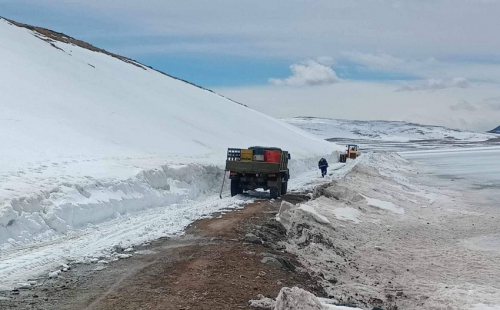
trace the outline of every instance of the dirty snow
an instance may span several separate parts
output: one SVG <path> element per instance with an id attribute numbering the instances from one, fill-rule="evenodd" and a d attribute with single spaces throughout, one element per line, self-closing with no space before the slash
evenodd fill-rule
<path id="1" fill-rule="evenodd" d="M 481 192 L 469 190 L 460 185 L 456 189 L 441 179 L 418 172 L 414 164 L 394 154 L 369 154 L 361 156 L 345 175 L 340 174 L 331 184 L 318 187 L 315 191 L 313 200 L 306 203 L 313 207 L 330 221 L 330 225 L 321 224 L 309 217 L 303 216 L 299 205 L 281 209 L 278 217 L 287 219 L 284 225 L 288 235 L 287 250 L 298 255 L 302 264 L 313 274 L 319 276 L 328 295 L 342 303 L 354 304 L 363 309 L 396 306 L 402 309 L 496 309 L 500 304 L 499 266 L 500 250 L 498 243 L 498 200 L 491 200 Z M 357 224 L 338 216 L 339 210 L 351 208 L 360 212 L 356 214 Z M 393 211 L 381 213 L 380 205 Z M 404 208 L 404 215 L 400 210 L 395 207 Z"/>
<path id="2" fill-rule="evenodd" d="M 348 307 L 336 305 L 337 301 L 335 300 L 323 298 L 318 298 L 311 293 L 300 288 L 296 287 L 288 288 L 290 287 L 282 287 L 276 300 L 259 295 L 259 299 L 254 300 L 250 300 L 250 306 L 257 308 L 273 310 L 361 310 L 363 309 L 352 307 Z"/>

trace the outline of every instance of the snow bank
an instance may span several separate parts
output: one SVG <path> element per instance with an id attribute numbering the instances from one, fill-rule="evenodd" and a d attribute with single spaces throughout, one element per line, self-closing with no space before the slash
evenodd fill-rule
<path id="1" fill-rule="evenodd" d="M 361 269 L 352 268 L 350 260 L 357 255 L 360 246 L 364 244 L 375 253 L 384 247 L 377 244 L 368 245 L 366 239 L 374 232 L 358 226 L 366 223 L 372 230 L 374 225 L 387 225 L 397 221 L 404 211 L 394 204 L 399 201 L 406 200 L 409 193 L 415 194 L 415 207 L 425 203 L 426 199 L 420 192 L 409 189 L 401 190 L 401 184 L 395 181 L 393 177 L 403 182 L 409 182 L 404 172 L 412 170 L 408 162 L 395 154 L 382 154 L 366 153 L 355 161 L 351 161 L 342 169 L 335 172 L 335 181 L 317 188 L 314 192 L 314 199 L 306 204 L 327 220 L 329 225 L 324 224 L 302 210 L 302 205 L 295 205 L 283 202 L 278 215 L 280 222 L 287 231 L 287 250 L 298 255 L 303 265 L 314 275 L 320 278 L 327 293 L 342 302 L 367 306 L 366 301 L 355 297 L 368 294 L 374 298 L 385 300 L 384 292 L 379 292 L 374 284 L 368 280 Z M 366 279 L 366 284 L 353 283 L 352 279 L 357 277 Z M 380 207 L 387 208 L 389 212 L 380 212 Z"/>
<path id="2" fill-rule="evenodd" d="M 66 183 L 49 191 L 42 191 L 37 195 L 13 199 L 9 205 L 4 205 L 0 217 L 0 249 L 6 250 L 35 241 L 50 240 L 74 230 L 87 228 L 124 215 L 133 212 L 176 204 L 195 199 L 202 195 L 215 195 L 220 189 L 224 172 L 222 168 L 212 165 L 190 164 L 164 165 L 158 169 L 144 170 L 132 178 L 121 180 L 112 179 L 100 181 L 96 180 L 83 185 Z M 290 166 L 292 177 L 314 168 L 317 163 L 317 158 L 292 160 Z"/>
<path id="3" fill-rule="evenodd" d="M 7 249 L 34 241 L 51 239 L 72 230 L 85 228 L 123 215 L 132 212 L 180 203 L 197 198 L 201 194 L 215 193 L 220 187 L 224 171 L 214 166 L 206 166 L 194 164 L 189 165 L 165 166 L 159 169 L 143 171 L 135 177 L 122 181 L 118 180 L 105 182 L 99 182 L 82 186 L 77 184 L 67 184 L 50 192 L 45 192 L 37 196 L 24 199 L 14 199 L 12 204 L 3 208 L 8 211 L 1 219 L 3 223 L 0 227 L 0 249 Z"/>
<path id="4" fill-rule="evenodd" d="M 417 173 L 412 163 L 395 154 L 380 154 L 368 153 L 346 165 L 351 171 L 335 171 L 335 180 L 316 189 L 312 199 L 306 203 L 329 221 L 328 225 L 319 222 L 301 209 L 300 205 L 283 203 L 278 215 L 279 220 L 287 232 L 286 250 L 297 255 L 302 265 L 315 277 L 319 279 L 326 293 L 342 303 L 353 305 L 366 309 L 377 307 L 384 309 L 394 307 L 406 309 L 496 309 L 500 303 L 500 290 L 497 285 L 500 272 L 497 262 L 499 258 L 498 242 L 492 242 L 498 238 L 497 206 L 490 201 L 481 206 L 482 199 L 475 196 L 468 200 L 460 193 L 437 188 L 429 177 Z"/>

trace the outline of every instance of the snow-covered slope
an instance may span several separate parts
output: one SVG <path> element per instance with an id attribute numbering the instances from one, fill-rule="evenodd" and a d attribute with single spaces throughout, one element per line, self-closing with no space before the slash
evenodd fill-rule
<path id="1" fill-rule="evenodd" d="M 458 130 L 437 126 L 432 126 L 396 121 L 370 121 L 342 120 L 321 118 L 303 117 L 299 117 L 284 120 L 287 122 L 319 136 L 325 139 L 333 139 L 337 138 L 375 140 L 401 142 L 405 142 L 419 140 L 440 140 L 471 141 L 484 141 L 496 137 L 490 134 Z"/>
<path id="2" fill-rule="evenodd" d="M 500 126 L 498 126 L 498 127 L 488 132 L 492 133 L 499 134 L 500 134 Z"/>
<path id="3" fill-rule="evenodd" d="M 209 91 L 166 75 L 130 60 L 105 53 L 89 45 L 89 49 L 74 45 L 65 35 L 43 31 L 45 35 L 0 19 L 0 165 L 0 249 L 14 249 L 35 240 L 49 240 L 74 229 L 97 224 L 128 212 L 180 203 L 218 188 L 227 147 L 247 147 L 251 145 L 269 145 L 281 147 L 291 152 L 293 161 L 292 169 L 303 170 L 310 166 L 308 158 L 332 153 L 338 147 L 288 124 L 250 109 Z"/>

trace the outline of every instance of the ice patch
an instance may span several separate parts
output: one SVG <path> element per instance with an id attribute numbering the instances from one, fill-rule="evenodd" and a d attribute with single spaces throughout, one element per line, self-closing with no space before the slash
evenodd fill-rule
<path id="1" fill-rule="evenodd" d="M 377 199 L 371 198 L 368 197 L 363 195 L 363 196 L 366 200 L 368 205 L 371 206 L 390 211 L 394 213 L 399 214 L 401 215 L 406 213 L 402 207 L 397 206 L 391 202 L 389 202 Z"/>
<path id="2" fill-rule="evenodd" d="M 339 220 L 344 220 L 351 221 L 355 223 L 360 223 L 359 217 L 361 216 L 361 212 L 360 211 L 350 207 L 339 207 L 341 208 L 336 208 L 332 211 Z"/>

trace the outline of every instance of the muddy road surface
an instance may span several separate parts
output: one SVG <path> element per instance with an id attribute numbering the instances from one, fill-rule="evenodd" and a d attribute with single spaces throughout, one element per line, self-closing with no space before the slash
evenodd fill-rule
<path id="1" fill-rule="evenodd" d="M 320 296 L 324 294 L 315 280 L 305 273 L 293 256 L 283 251 L 280 241 L 285 239 L 285 231 L 274 219 L 280 205 L 280 201 L 273 202 L 262 200 L 245 206 L 244 209 L 198 221 L 187 227 L 185 236 L 154 241 L 150 245 L 135 248 L 133 256 L 107 264 L 105 262 L 74 265 L 68 272 L 64 272 L 56 279 L 48 279 L 42 284 L 28 290 L 22 289 L 0 293 L 0 309 L 166 309 L 250 309 L 248 300 L 255 299 L 260 294 L 274 299 L 282 287 L 299 286 Z M 306 199 L 303 195 L 288 195 L 283 198 L 295 203 Z"/>

